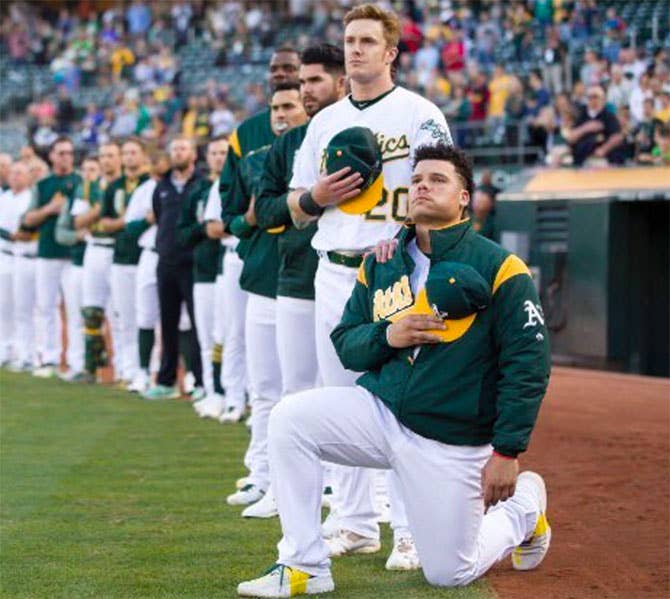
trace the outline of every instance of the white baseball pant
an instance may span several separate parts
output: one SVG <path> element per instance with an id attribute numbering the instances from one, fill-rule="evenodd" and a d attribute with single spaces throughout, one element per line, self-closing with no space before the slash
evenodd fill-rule
<path id="1" fill-rule="evenodd" d="M 83 268 L 70 263 L 63 273 L 63 294 L 65 307 L 67 332 L 67 338 L 66 361 L 69 369 L 77 373 L 84 372 L 84 355 L 85 347 L 83 331 L 83 323 L 81 311 L 82 307 L 82 292 Z"/>
<path id="2" fill-rule="evenodd" d="M 0 363 L 13 360 L 13 347 L 17 338 L 15 336 L 15 325 L 13 305 L 14 304 L 13 291 L 13 257 L 8 250 L 3 250 L 0 254 Z"/>
<path id="3" fill-rule="evenodd" d="M 38 317 L 37 325 L 43 335 L 43 345 L 41 359 L 41 364 L 59 365 L 62 347 L 61 337 L 62 333 L 62 325 L 59 312 L 60 291 L 61 291 L 65 272 L 72 264 L 66 259 L 57 259 L 37 258 L 36 267 L 36 298 Z"/>
<path id="4" fill-rule="evenodd" d="M 303 299 L 282 296 L 278 296 L 276 302 L 276 329 L 277 351 L 281 372 L 282 388 L 282 397 L 286 395 L 317 386 L 318 370 L 314 332 L 314 301 Z"/>
<path id="5" fill-rule="evenodd" d="M 194 314 L 196 322 L 196 329 L 201 352 L 203 384 L 208 395 L 214 394 L 212 358 L 212 350 L 215 340 L 214 328 L 215 298 L 215 283 L 195 282 L 193 288 Z"/>
<path id="6" fill-rule="evenodd" d="M 333 264 L 323 257 L 319 262 L 315 278 L 315 333 L 316 351 L 321 381 L 324 386 L 354 386 L 356 380 L 360 374 L 345 369 L 342 365 L 330 338 L 330 333 L 339 324 L 346 304 L 355 286 L 357 269 Z M 334 491 L 332 503 L 342 528 L 370 538 L 379 538 L 375 497 L 374 472 L 363 468 L 351 468 L 334 465 L 330 470 Z M 399 519 L 391 522 L 392 529 L 404 532 L 407 528 L 403 507 L 396 502 L 392 515 Z"/>
<path id="7" fill-rule="evenodd" d="M 276 300 L 255 294 L 249 292 L 247 304 L 245 331 L 247 366 L 251 399 L 252 418 L 251 438 L 244 460 L 245 465 L 250 471 L 249 482 L 265 490 L 269 485 L 269 470 L 267 448 L 267 430 L 270 413 L 281 397 L 282 385 L 276 343 Z"/>
<path id="8" fill-rule="evenodd" d="M 391 469 L 397 474 L 424 575 L 430 584 L 442 586 L 458 586 L 470 583 L 507 555 L 533 531 L 539 514 L 539 499 L 531 488 L 518 486 L 514 496 L 490 509 L 485 516 L 481 480 L 482 470 L 492 452 L 491 446 L 455 446 L 422 437 L 401 424 L 379 399 L 361 387 L 325 387 L 286 397 L 274 410 L 270 419 L 269 444 L 271 475 L 284 537 L 279 544 L 279 563 L 316 575 L 326 574 L 330 566 L 328 549 L 320 534 L 321 459 L 351 466 Z"/>
<path id="9" fill-rule="evenodd" d="M 112 264 L 111 275 L 111 285 L 113 305 L 119 319 L 119 332 L 120 360 L 116 360 L 116 366 L 121 369 L 116 377 L 128 381 L 132 381 L 137 373 L 139 366 L 139 354 L 135 307 L 135 292 L 137 265 L 130 265 Z"/>
<path id="10" fill-rule="evenodd" d="M 244 264 L 234 249 L 227 248 L 224 258 L 223 277 L 223 304 L 216 309 L 223 312 L 224 339 L 222 373 L 222 383 L 226 396 L 226 408 L 234 407 L 243 408 L 246 400 L 247 378 L 245 338 L 246 307 L 248 294 L 239 286 L 239 278 Z"/>
<path id="11" fill-rule="evenodd" d="M 154 251 L 146 248 L 141 251 L 139 262 L 137 266 L 135 292 L 136 320 L 137 327 L 143 329 L 153 329 L 159 324 L 160 318 L 156 270 L 158 262 L 158 254 Z"/>
<path id="12" fill-rule="evenodd" d="M 37 359 L 35 331 L 36 291 L 36 261 L 34 257 L 30 258 L 20 255 L 15 255 L 13 267 L 13 295 L 14 301 L 15 335 L 17 341 L 15 349 L 16 359 L 19 364 L 35 365 Z"/>

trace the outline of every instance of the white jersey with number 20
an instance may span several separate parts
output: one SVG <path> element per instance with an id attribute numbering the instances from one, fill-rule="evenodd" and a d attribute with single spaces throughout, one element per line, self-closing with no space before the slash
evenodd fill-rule
<path id="1" fill-rule="evenodd" d="M 350 215 L 335 207 L 329 207 L 319 219 L 317 232 L 313 238 L 312 245 L 317 250 L 326 251 L 337 250 L 362 251 L 374 246 L 377 242 L 394 236 L 407 214 L 408 188 L 411 180 L 413 151 L 421 145 L 434 145 L 441 142 L 451 145 L 452 140 L 444 115 L 437 106 L 420 96 L 401 87 L 396 87 L 385 95 L 364 105 L 356 105 L 347 97 L 322 110 L 311 120 L 304 140 L 295 158 L 291 188 L 312 188 L 323 169 L 325 151 L 331 139 L 344 129 L 356 126 L 367 127 L 374 133 L 382 152 L 384 187 L 382 198 L 377 206 L 364 215 Z"/>

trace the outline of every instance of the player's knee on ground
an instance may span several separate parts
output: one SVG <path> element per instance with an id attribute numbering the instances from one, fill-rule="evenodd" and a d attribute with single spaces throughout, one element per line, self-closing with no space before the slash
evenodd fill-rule
<path id="1" fill-rule="evenodd" d="M 447 560 L 433 559 L 435 560 L 426 559 L 425 556 L 420 556 L 424 576 L 430 585 L 444 587 L 455 587 L 464 586 L 474 581 L 473 570 L 469 562 L 459 561 L 455 559 Z"/>

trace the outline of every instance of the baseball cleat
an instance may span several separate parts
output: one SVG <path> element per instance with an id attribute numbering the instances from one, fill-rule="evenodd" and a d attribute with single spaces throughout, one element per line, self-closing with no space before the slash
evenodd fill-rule
<path id="1" fill-rule="evenodd" d="M 144 370 L 140 369 L 134 377 L 132 382 L 127 386 L 127 391 L 134 393 L 144 394 L 149 388 L 150 384 L 150 378 L 148 373 Z"/>
<path id="2" fill-rule="evenodd" d="M 527 471 L 520 473 L 517 479 L 517 490 L 522 486 L 533 486 L 533 491 L 539 499 L 540 511 L 534 531 L 526 540 L 513 550 L 511 557 L 514 569 L 524 571 L 536 568 L 544 560 L 550 545 L 552 532 L 546 516 L 547 504 L 547 495 L 546 488 L 543 478 L 535 472 Z"/>
<path id="3" fill-rule="evenodd" d="M 269 519 L 278 516 L 278 510 L 275 498 L 271 488 L 269 488 L 265 495 L 258 501 L 250 505 L 243 510 L 241 515 L 245 518 Z"/>
<path id="4" fill-rule="evenodd" d="M 166 400 L 177 399 L 180 397 L 178 389 L 175 387 L 160 385 L 155 385 L 141 395 L 142 398 L 148 400 Z"/>
<path id="5" fill-rule="evenodd" d="M 54 364 L 46 364 L 36 368 L 32 372 L 33 376 L 40 378 L 51 378 L 57 375 L 57 370 Z"/>
<path id="6" fill-rule="evenodd" d="M 264 496 L 265 492 L 256 485 L 252 484 L 247 484 L 241 489 L 227 497 L 226 502 L 230 505 L 249 505 L 258 501 Z"/>
<path id="7" fill-rule="evenodd" d="M 191 397 L 192 402 L 197 402 L 202 400 L 206 398 L 207 396 L 206 390 L 202 387 L 196 387 L 189 393 L 190 399 Z"/>
<path id="8" fill-rule="evenodd" d="M 238 423 L 242 420 L 244 413 L 243 409 L 232 406 L 230 406 L 220 413 L 219 420 L 220 423 Z"/>
<path id="9" fill-rule="evenodd" d="M 259 578 L 239 584 L 237 590 L 239 596 L 269 598 L 281 598 L 329 592 L 334 590 L 334 583 L 330 573 L 318 576 L 311 575 L 300 570 L 279 564 L 275 564 Z"/>
<path id="10" fill-rule="evenodd" d="M 210 418 L 217 419 L 221 413 L 224 407 L 224 399 L 222 395 L 214 394 L 192 404 L 199 417 L 204 418 Z"/>
<path id="11" fill-rule="evenodd" d="M 331 509 L 332 505 L 331 503 L 331 499 L 333 495 L 332 487 L 326 486 L 323 490 L 322 495 L 322 499 L 321 504 L 322 508 Z"/>
<path id="12" fill-rule="evenodd" d="M 249 484 L 249 478 L 250 477 L 246 476 L 240 478 L 236 480 L 235 485 L 236 489 L 239 490 Z"/>
<path id="13" fill-rule="evenodd" d="M 325 540 L 330 552 L 330 557 L 336 557 L 357 554 L 366 554 L 375 553 L 379 551 L 381 547 L 380 540 L 373 538 L 363 537 L 352 531 L 344 530 L 340 530 L 337 535 Z"/>
<path id="14" fill-rule="evenodd" d="M 385 569 L 391 571 L 407 571 L 420 569 L 421 565 L 417 550 L 414 541 L 412 537 L 400 537 L 394 544 L 393 549 L 386 562 Z"/>

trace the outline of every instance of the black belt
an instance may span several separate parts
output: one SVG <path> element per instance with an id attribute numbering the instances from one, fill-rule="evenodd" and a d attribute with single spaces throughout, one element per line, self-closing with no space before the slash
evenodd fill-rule
<path id="1" fill-rule="evenodd" d="M 34 254 L 15 254 L 16 257 L 19 257 L 29 259 L 36 259 L 38 255 Z"/>
<path id="2" fill-rule="evenodd" d="M 12 256 L 14 255 L 12 251 L 3 248 L 3 249 L 0 250 L 1 253 Z"/>
<path id="3" fill-rule="evenodd" d="M 334 251 L 329 251 L 325 252 L 319 252 L 319 256 L 326 257 L 331 263 L 353 268 L 358 268 L 362 263 L 364 258 L 363 254 L 346 254 Z"/>
<path id="4" fill-rule="evenodd" d="M 108 242 L 92 241 L 91 244 L 92 245 L 96 247 L 102 247 L 110 249 L 114 249 L 115 242 Z"/>

